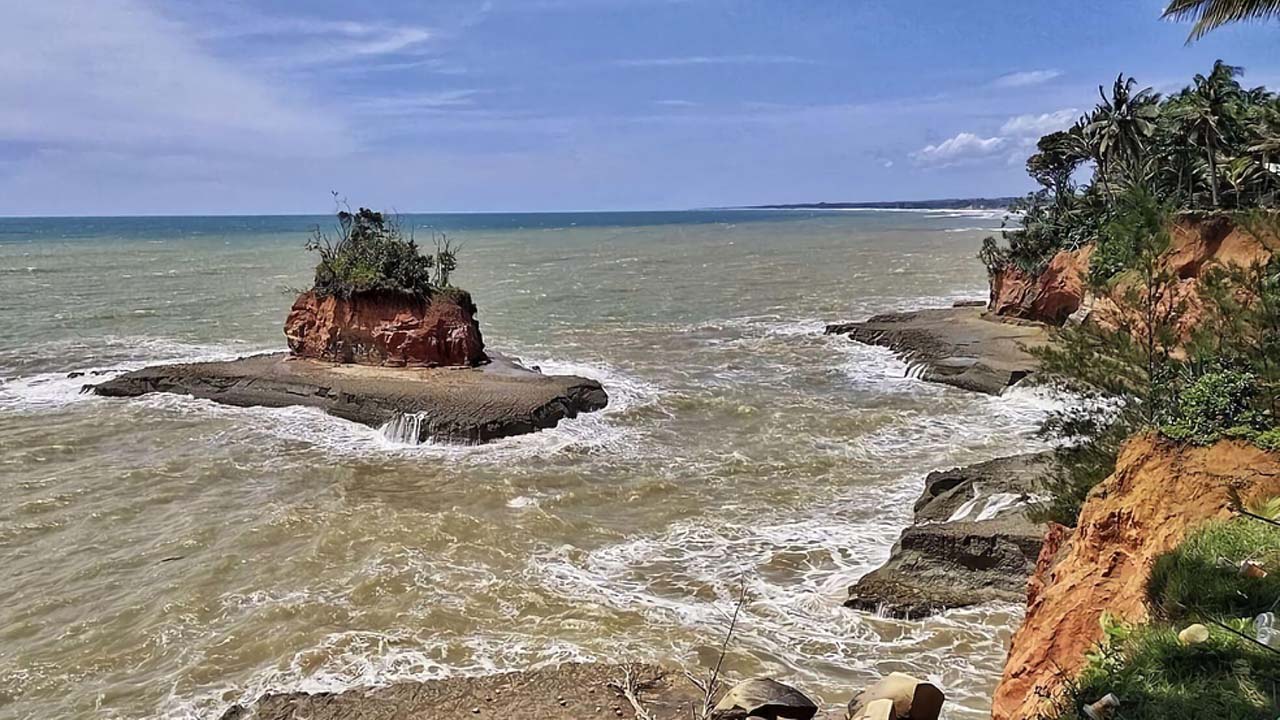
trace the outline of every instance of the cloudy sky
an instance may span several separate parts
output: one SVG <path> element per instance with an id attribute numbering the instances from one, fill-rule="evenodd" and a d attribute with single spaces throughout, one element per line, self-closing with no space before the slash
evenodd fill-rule
<path id="1" fill-rule="evenodd" d="M 1021 164 L 1036 135 L 1065 126 L 1096 101 L 1097 86 L 1123 71 L 1160 90 L 1175 89 L 1218 57 L 1247 68 L 1246 84 L 1280 84 L 1280 24 L 1227 28 L 1192 46 L 1184 45 L 1187 28 L 1157 20 L 1162 3 L 1152 0 L 1005 1 L 903 0 L 316 0 L 0 0 L 4 31 L 0 58 L 0 215 L 247 213 L 327 212 L 332 189 L 358 203 L 407 211 L 559 210 L 681 208 L 792 201 L 909 199 L 1022 193 L 1030 188 Z"/>

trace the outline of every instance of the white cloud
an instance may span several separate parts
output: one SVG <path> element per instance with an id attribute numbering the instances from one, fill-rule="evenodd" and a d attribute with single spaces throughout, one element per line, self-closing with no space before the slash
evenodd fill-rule
<path id="1" fill-rule="evenodd" d="M 215 16 L 204 21 L 215 25 L 216 29 L 203 33 L 202 39 L 223 42 L 241 39 L 267 40 L 275 55 L 269 59 L 273 63 L 291 66 L 322 65 L 379 58 L 387 56 L 418 56 L 430 50 L 429 43 L 437 39 L 437 30 L 417 25 L 322 19 L 302 16 L 278 16 L 258 14 L 236 6 L 219 7 Z"/>
<path id="2" fill-rule="evenodd" d="M 971 132 L 962 132 L 938 144 L 931 144 L 912 154 L 912 158 L 921 164 L 945 166 L 989 157 L 999 152 L 1006 144 L 1006 139 L 1001 137 L 983 138 Z"/>
<path id="3" fill-rule="evenodd" d="M 414 114 L 464 108 L 472 106 L 474 96 L 482 91 L 475 89 L 457 89 L 428 93 L 370 98 L 356 101 L 351 105 L 357 112 L 376 115 L 410 115 Z"/>
<path id="4" fill-rule="evenodd" d="M 994 80 L 992 84 L 997 87 L 1008 88 L 1014 88 L 1025 87 L 1043 84 L 1062 76 L 1062 72 L 1058 70 L 1047 69 L 1014 72 L 1004 75 Z"/>
<path id="5" fill-rule="evenodd" d="M 1013 117 L 1004 123 L 1000 130 L 1001 136 L 1029 137 L 1036 139 L 1047 134 L 1068 128 L 1080 117 L 1080 111 L 1075 108 L 1066 108 L 1054 112 L 1039 114 L 1024 114 Z"/>
<path id="6" fill-rule="evenodd" d="M 944 167 L 994 158 L 1003 153 L 1008 162 L 1015 165 L 1025 160 L 1039 138 L 1046 134 L 1070 127 L 1080 114 L 1076 108 L 1065 108 L 1056 111 L 1038 114 L 1031 113 L 1014 116 L 1006 120 L 994 135 L 988 138 L 972 132 L 962 132 L 940 143 L 929 145 L 910 155 L 918 164 Z"/>
<path id="7" fill-rule="evenodd" d="M 10 3 L 5 13 L 6 41 L 0 44 L 0 96 L 11 100 L 0 105 L 0 139 L 47 148 L 89 148 L 142 155 L 202 151 L 276 157 L 328 155 L 345 149 L 349 139 L 344 124 L 308 98 L 287 96 L 284 90 L 207 53 L 184 25 L 162 17 L 138 0 L 104 3 L 93 0 L 64 0 L 54 3 Z"/>
<path id="8" fill-rule="evenodd" d="M 630 59 L 617 60 L 612 64 L 623 67 L 667 67 L 704 65 L 767 64 L 815 64 L 814 60 L 788 55 L 721 55 L 717 56 L 694 56 Z"/>

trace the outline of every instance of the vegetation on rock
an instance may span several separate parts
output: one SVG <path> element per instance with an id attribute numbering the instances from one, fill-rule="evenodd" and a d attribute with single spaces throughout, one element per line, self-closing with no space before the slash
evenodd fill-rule
<path id="1" fill-rule="evenodd" d="M 358 292 L 385 291 L 427 298 L 449 287 L 450 275 L 457 268 L 456 249 L 443 233 L 432 233 L 436 251 L 428 256 L 422 253 L 411 231 L 405 231 L 397 219 L 362 207 L 353 213 L 347 207 L 337 211 L 337 227 L 333 236 L 316 227 L 306 249 L 319 254 L 320 260 L 315 269 L 314 290 L 319 296 L 349 297 Z"/>

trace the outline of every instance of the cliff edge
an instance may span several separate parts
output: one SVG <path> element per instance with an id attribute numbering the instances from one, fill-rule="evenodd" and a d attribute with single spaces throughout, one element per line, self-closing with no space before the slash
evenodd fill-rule
<path id="1" fill-rule="evenodd" d="M 1123 622 L 1142 623 L 1148 618 L 1147 584 L 1154 559 L 1176 547 L 1190 531 L 1209 520 L 1229 518 L 1233 492 L 1244 502 L 1280 494 L 1280 456 L 1240 441 L 1222 441 L 1207 447 L 1180 446 L 1148 435 L 1132 438 L 1122 450 L 1115 472 L 1091 492 L 1074 531 L 1058 526 L 1050 529 L 1028 588 L 1027 610 L 1023 624 L 1014 634 L 1002 679 L 993 701 L 993 720 L 1022 720 L 1038 716 L 1046 701 L 1085 665 L 1085 656 L 1102 637 L 1100 618 L 1105 611 Z"/>

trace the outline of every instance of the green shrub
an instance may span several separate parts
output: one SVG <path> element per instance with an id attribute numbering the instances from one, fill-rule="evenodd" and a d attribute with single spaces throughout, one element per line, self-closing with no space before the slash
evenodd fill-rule
<path id="1" fill-rule="evenodd" d="M 1280 654 L 1264 649 L 1226 631 L 1212 627 L 1208 642 L 1190 646 L 1181 645 L 1174 628 L 1153 625 L 1109 634 L 1111 641 L 1094 656 L 1059 702 L 1051 718 L 1088 720 L 1082 708 L 1111 692 L 1122 701 L 1116 720 L 1274 720 L 1280 710 Z"/>
<path id="2" fill-rule="evenodd" d="M 446 236 L 436 235 L 436 252 L 432 255 L 423 255 L 411 233 L 405 233 L 395 218 L 389 219 L 381 213 L 361 207 L 355 214 L 345 210 L 337 212 L 338 227 L 336 237 L 331 237 L 317 228 L 306 249 L 319 253 L 320 260 L 315 269 L 314 291 L 319 295 L 348 297 L 355 293 L 371 291 L 385 291 L 428 297 L 448 286 L 450 273 L 456 268 L 456 255 Z"/>
<path id="3" fill-rule="evenodd" d="M 1264 419 L 1251 408 L 1258 389 L 1257 377 L 1246 371 L 1225 369 L 1206 372 L 1193 379 L 1178 391 L 1160 424 L 1161 433 L 1174 440 L 1200 445 L 1207 445 L 1225 437 L 1236 437 L 1250 439 L 1256 436 Z"/>
<path id="4" fill-rule="evenodd" d="M 1171 619 L 1188 619 L 1198 617 L 1230 618 L 1251 617 L 1271 609 L 1280 598 L 1280 528 L 1249 518 L 1211 523 L 1193 533 L 1175 550 L 1160 557 L 1153 567 L 1148 586 L 1148 601 L 1153 610 L 1163 617 Z M 1239 572 L 1240 563 L 1247 559 L 1262 563 L 1270 573 L 1264 578 L 1244 577 Z"/>
<path id="5" fill-rule="evenodd" d="M 1260 448 L 1273 452 L 1280 452 L 1280 427 L 1275 427 L 1260 433 L 1254 438 L 1253 442 Z"/>

